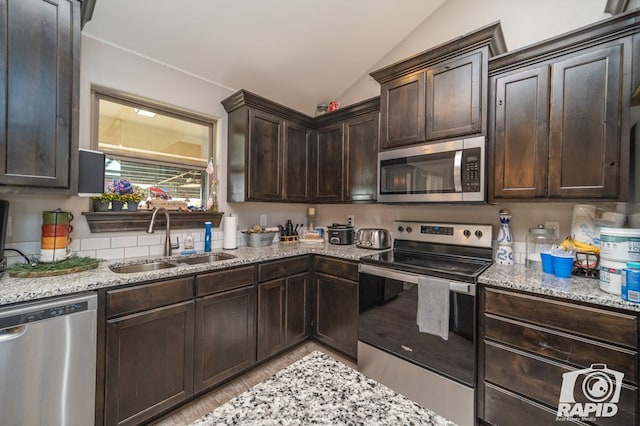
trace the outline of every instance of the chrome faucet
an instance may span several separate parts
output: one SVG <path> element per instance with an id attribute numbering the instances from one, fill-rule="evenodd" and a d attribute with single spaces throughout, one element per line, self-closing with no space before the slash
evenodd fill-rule
<path id="1" fill-rule="evenodd" d="M 157 213 L 161 211 L 164 213 L 166 222 L 166 233 L 165 238 L 163 256 L 172 256 L 172 249 L 179 249 L 179 240 L 178 236 L 176 245 L 171 245 L 170 228 L 170 216 L 168 212 L 165 208 L 161 207 L 162 208 L 154 208 L 154 210 L 150 221 L 149 226 L 146 232 L 149 233 L 154 233 L 154 224 Z"/>

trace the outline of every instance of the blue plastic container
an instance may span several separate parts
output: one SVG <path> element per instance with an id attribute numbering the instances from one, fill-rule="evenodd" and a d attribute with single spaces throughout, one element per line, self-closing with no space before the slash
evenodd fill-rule
<path id="1" fill-rule="evenodd" d="M 211 252 L 211 244 L 212 236 L 211 232 L 212 224 L 211 222 L 205 222 L 205 230 L 204 247 L 204 251 L 207 252 Z"/>
<path id="2" fill-rule="evenodd" d="M 542 268 L 544 273 L 554 274 L 553 260 L 553 256 L 550 253 L 542 252 L 540 254 L 542 262 Z"/>
<path id="3" fill-rule="evenodd" d="M 627 262 L 627 268 L 622 269 L 621 290 L 621 295 L 622 299 L 631 302 L 640 303 L 640 262 Z"/>
<path id="4" fill-rule="evenodd" d="M 573 268 L 574 256 L 564 256 L 552 255 L 553 263 L 553 268 L 555 276 L 559 278 L 570 278 Z"/>

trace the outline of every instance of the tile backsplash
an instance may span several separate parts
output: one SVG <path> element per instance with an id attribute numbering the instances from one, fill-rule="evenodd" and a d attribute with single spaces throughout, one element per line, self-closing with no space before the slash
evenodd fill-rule
<path id="1" fill-rule="evenodd" d="M 164 232 L 157 232 L 153 234 L 105 234 L 96 237 L 77 239 L 73 239 L 70 246 L 75 255 L 108 260 L 116 260 L 123 261 L 131 258 L 148 257 L 157 257 L 163 255 L 164 241 Z M 195 251 L 204 251 L 204 236 L 202 228 L 174 231 L 170 234 L 174 245 L 177 237 L 181 248 L 172 250 L 175 255 L 184 250 L 184 242 L 188 233 L 192 233 Z M 19 250 L 31 258 L 38 257 L 40 250 L 40 241 L 33 242 L 7 243 L 5 247 Z M 223 232 L 215 229 L 212 233 L 212 250 L 221 250 L 223 243 Z M 8 264 L 23 261 L 22 257 L 15 252 L 9 250 L 5 252 Z M 238 231 L 237 236 L 238 246 L 247 245 L 242 233 Z"/>

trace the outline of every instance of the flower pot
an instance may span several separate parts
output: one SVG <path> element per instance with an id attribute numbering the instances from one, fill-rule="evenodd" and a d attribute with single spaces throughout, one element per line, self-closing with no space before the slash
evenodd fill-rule
<path id="1" fill-rule="evenodd" d="M 138 209 L 138 202 L 132 201 L 128 201 L 127 204 L 127 210 L 131 212 L 132 211 L 137 211 Z"/>
<path id="2" fill-rule="evenodd" d="M 121 201 L 111 201 L 112 211 L 122 211 L 124 203 Z"/>
<path id="3" fill-rule="evenodd" d="M 94 203 L 94 211 L 99 212 L 104 212 L 108 211 L 109 206 L 109 202 L 103 202 L 99 200 L 95 200 Z"/>

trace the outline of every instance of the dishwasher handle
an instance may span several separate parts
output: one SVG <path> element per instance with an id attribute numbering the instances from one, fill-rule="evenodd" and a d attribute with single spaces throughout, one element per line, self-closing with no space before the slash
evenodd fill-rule
<path id="1" fill-rule="evenodd" d="M 26 324 L 17 326 L 11 327 L 0 330 L 0 343 L 1 343 L 17 339 L 24 335 L 27 331 L 28 325 Z"/>

